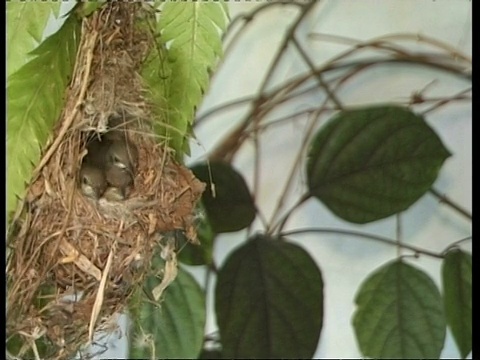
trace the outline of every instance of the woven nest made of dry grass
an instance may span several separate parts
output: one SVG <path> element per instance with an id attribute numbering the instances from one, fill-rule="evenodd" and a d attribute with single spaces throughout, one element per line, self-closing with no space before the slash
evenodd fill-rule
<path id="1" fill-rule="evenodd" d="M 198 181 L 189 170 L 175 161 L 171 153 L 153 134 L 148 105 L 143 97 L 144 92 L 137 71 L 152 46 L 150 35 L 135 26 L 136 16 L 145 8 L 136 3 L 107 3 L 103 10 L 84 20 L 82 37 L 73 78 L 63 113 L 28 189 L 21 213 L 15 223 L 15 233 L 8 239 L 11 252 L 8 261 L 7 336 L 20 336 L 30 345 L 35 346 L 33 340 L 44 335 L 53 348 L 48 358 L 68 358 L 81 345 L 91 340 L 92 330 L 107 326 L 112 315 L 122 310 L 136 286 L 141 283 L 150 270 L 150 258 L 163 246 L 161 234 L 174 230 L 183 230 L 192 242 L 196 241 L 194 224 L 195 206 L 204 189 L 204 184 Z M 109 121 L 113 117 L 124 119 L 124 134 L 138 149 L 138 164 L 133 189 L 127 200 L 119 201 L 97 200 L 86 198 L 78 188 L 78 175 L 88 139 L 95 135 L 100 137 L 110 130 Z"/>

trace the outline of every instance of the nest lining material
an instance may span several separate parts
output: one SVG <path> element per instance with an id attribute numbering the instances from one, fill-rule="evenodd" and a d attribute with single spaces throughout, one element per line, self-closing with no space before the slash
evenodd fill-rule
<path id="1" fill-rule="evenodd" d="M 198 181 L 188 169 L 174 161 L 169 150 L 157 141 L 149 121 L 149 104 L 145 101 L 138 70 L 152 46 L 151 34 L 134 26 L 139 13 L 146 8 L 137 3 L 124 3 L 112 2 L 83 22 L 82 37 L 73 78 L 67 97 L 66 105 L 52 139 L 39 166 L 41 170 L 29 186 L 21 217 L 11 242 L 12 250 L 7 270 L 9 282 L 7 331 L 9 335 L 19 334 L 31 338 L 35 334 L 46 334 L 49 342 L 58 346 L 53 358 L 67 357 L 90 337 L 94 325 L 105 327 L 112 315 L 124 307 L 135 286 L 139 284 L 148 273 L 151 256 L 161 245 L 162 233 L 178 229 L 190 234 L 190 241 L 195 242 L 194 207 L 204 189 L 204 184 Z M 104 199 L 96 201 L 85 198 L 78 188 L 78 173 L 88 137 L 94 132 L 100 135 L 108 130 L 108 120 L 111 115 L 123 117 L 128 138 L 138 147 L 139 158 L 133 191 L 124 202 L 109 202 Z M 81 294 L 80 300 L 66 302 L 66 296 Z"/>

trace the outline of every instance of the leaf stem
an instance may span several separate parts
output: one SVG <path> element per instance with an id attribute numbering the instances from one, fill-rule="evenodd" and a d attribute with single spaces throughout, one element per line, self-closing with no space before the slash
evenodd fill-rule
<path id="1" fill-rule="evenodd" d="M 331 228 L 305 228 L 289 231 L 283 232 L 278 235 L 281 237 L 285 237 L 293 235 L 298 235 L 308 233 L 319 233 L 330 234 L 345 235 L 349 236 L 356 237 L 379 242 L 410 250 L 417 254 L 421 254 L 436 258 L 443 259 L 445 255 L 442 253 L 438 253 L 425 249 L 407 244 L 391 239 L 367 233 Z"/>
<path id="2" fill-rule="evenodd" d="M 402 231 L 401 214 L 399 213 L 397 214 L 396 215 L 396 239 L 398 243 L 397 248 L 397 256 L 399 257 L 401 256 L 402 242 L 403 240 Z"/>
<path id="3" fill-rule="evenodd" d="M 471 221 L 472 219 L 472 214 L 465 209 L 459 205 L 455 203 L 433 187 L 428 191 L 432 194 L 432 195 L 438 199 L 439 199 L 440 203 L 443 203 L 447 205 Z"/>
<path id="4" fill-rule="evenodd" d="M 452 249 L 454 248 L 458 248 L 460 243 L 471 240 L 472 238 L 472 236 L 468 236 L 468 237 L 463 238 L 454 242 L 446 247 L 445 250 L 442 251 L 443 256 L 444 255 Z"/>
<path id="5" fill-rule="evenodd" d="M 273 233 L 278 227 L 278 232 L 280 233 L 283 229 L 292 213 L 297 209 L 306 201 L 311 198 L 311 194 L 308 192 L 303 195 L 300 198 L 284 216 L 283 219 L 270 229 L 269 233 Z"/>

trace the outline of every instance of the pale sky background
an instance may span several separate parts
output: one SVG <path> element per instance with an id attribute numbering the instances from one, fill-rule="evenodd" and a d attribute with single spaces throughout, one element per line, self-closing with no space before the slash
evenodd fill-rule
<path id="1" fill-rule="evenodd" d="M 461 52 L 472 56 L 472 1 L 454 0 L 360 0 L 328 0 L 320 2 L 300 29 L 298 37 L 312 58 L 318 63 L 332 57 L 346 47 L 308 39 L 307 35 L 313 31 L 365 40 L 391 33 L 411 33 L 425 35 L 439 39 Z M 351 321 L 354 310 L 354 297 L 361 282 L 375 269 L 396 257 L 396 248 L 358 239 L 349 239 L 339 236 L 302 236 L 294 240 L 314 257 L 323 273 L 325 301 L 324 323 L 319 344 L 315 354 L 315 358 L 360 358 Z M 297 13 L 293 7 L 278 7 L 261 15 L 245 34 L 217 73 L 200 109 L 199 115 L 225 102 L 255 93 L 286 29 Z M 355 104 L 402 100 L 436 80 L 426 91 L 427 96 L 451 95 L 470 86 L 467 82 L 425 68 L 396 66 L 378 68 L 361 76 L 339 95 L 346 104 Z M 466 102 L 450 106 L 433 113 L 427 119 L 453 154 L 445 163 L 435 187 L 470 211 L 472 207 L 472 121 L 471 104 Z M 404 242 L 439 252 L 451 243 L 472 234 L 471 224 L 428 194 L 402 215 Z M 290 169 L 301 138 L 304 122 L 299 120 L 266 132 L 262 140 L 263 148 L 261 180 L 257 204 L 269 219 L 279 194 L 283 187 L 284 173 Z M 395 220 L 388 219 L 361 226 L 353 225 L 338 219 L 317 201 L 311 200 L 290 219 L 287 230 L 310 226 L 334 227 L 364 231 L 395 238 Z M 245 108 L 220 114 L 197 129 L 196 133 L 200 146 L 193 144 L 190 163 L 202 158 L 235 124 L 247 112 Z M 221 265 L 228 254 L 245 239 L 245 232 L 222 236 L 215 251 L 216 263 Z M 234 164 L 251 186 L 254 154 L 252 146 L 246 146 L 238 155 Z M 297 55 L 291 50 L 276 75 L 278 82 L 306 69 Z M 440 261 L 422 256 L 419 260 L 409 262 L 429 273 L 440 288 Z M 101 358 L 122 358 L 126 356 L 125 338 L 112 342 L 119 334 L 111 336 L 111 348 Z M 229 2 L 232 17 L 260 5 L 262 1 L 252 2 Z M 320 103 L 322 98 L 311 96 L 296 104 L 294 109 L 283 108 L 275 117 Z M 449 333 L 441 358 L 458 358 L 459 354 Z M 206 328 L 207 334 L 216 330 L 215 318 L 209 316 Z M 204 282 L 204 273 L 195 268 L 189 268 L 200 284 Z M 296 182 L 297 197 L 302 188 L 303 177 Z M 472 250 L 468 241 L 463 247 L 467 250 Z M 260 223 L 255 222 L 254 229 L 261 229 Z M 213 305 L 210 300 L 209 309 L 213 314 Z"/>

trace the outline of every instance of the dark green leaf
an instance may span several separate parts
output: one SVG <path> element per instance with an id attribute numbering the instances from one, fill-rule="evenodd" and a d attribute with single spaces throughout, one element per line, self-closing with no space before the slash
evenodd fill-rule
<path id="1" fill-rule="evenodd" d="M 400 260 L 396 260 L 378 269 L 366 279 L 360 288 L 356 298 L 357 308 L 354 315 L 353 322 L 357 340 L 362 354 L 367 357 L 392 359 L 397 358 L 405 359 L 414 358 L 438 359 L 444 344 L 446 328 L 442 302 L 439 291 L 429 276 L 418 269 Z"/>
<path id="2" fill-rule="evenodd" d="M 279 240 L 273 240 L 262 235 L 258 235 L 239 248 L 230 255 L 219 272 L 215 293 L 216 301 L 215 305 L 222 346 L 222 354 L 227 358 L 311 358 L 316 350 L 322 326 L 323 316 L 323 285 L 321 272 L 308 253 L 296 245 Z"/>
<path id="3" fill-rule="evenodd" d="M 356 223 L 366 223 L 384 218 L 405 210 L 418 200 L 431 186 L 436 179 L 443 163 L 450 154 L 434 131 L 429 126 L 422 117 L 402 107 L 386 105 L 341 112 L 336 116 L 317 133 L 311 145 L 307 166 L 307 177 L 310 193 L 321 201 L 335 214 L 345 220 Z"/>
<path id="4" fill-rule="evenodd" d="M 221 162 L 212 162 L 208 164 L 197 164 L 191 167 L 191 170 L 198 179 L 207 184 L 207 186 L 202 196 L 202 202 L 205 208 L 210 225 L 215 233 L 234 232 L 242 229 L 250 225 L 255 218 L 256 212 L 254 203 L 244 179 L 235 169 L 228 164 Z M 214 188 L 214 193 L 212 193 L 212 181 Z"/>
<path id="5" fill-rule="evenodd" d="M 178 257 L 181 262 L 188 265 L 206 265 L 212 263 L 213 253 L 213 244 L 215 235 L 205 214 L 199 221 L 197 227 L 197 235 L 201 245 L 190 244 L 184 235 L 180 240 L 178 248 L 182 250 L 179 251 Z M 199 207 L 199 212 L 205 212 L 203 206 Z"/>
<path id="6" fill-rule="evenodd" d="M 456 343 L 463 359 L 472 351 L 472 256 L 459 249 L 453 249 L 446 254 L 442 269 L 442 275 L 444 294 L 444 303 L 447 322 L 451 330 Z"/>
<path id="7" fill-rule="evenodd" d="M 220 350 L 208 350 L 204 349 L 201 354 L 200 353 L 199 359 L 207 359 L 211 360 L 216 359 L 224 359 L 224 358 Z"/>
<path id="8" fill-rule="evenodd" d="M 22 352 L 22 356 L 14 359 L 35 359 L 36 355 L 31 348 L 32 347 L 27 347 L 28 350 L 24 353 L 25 349 L 26 342 L 24 337 L 17 334 L 9 338 L 6 342 L 6 347 L 10 354 L 14 356 Z M 41 359 L 53 358 L 52 347 L 51 341 L 45 336 L 43 336 L 35 340 L 36 349 L 38 353 L 37 359 L 39 355 Z"/>
<path id="9" fill-rule="evenodd" d="M 157 305 L 145 301 L 134 320 L 134 333 L 131 338 L 130 349 L 130 358 L 142 359 L 159 358 L 163 359 L 174 358 L 195 358 L 200 354 L 203 343 L 204 328 L 206 319 L 205 296 L 203 291 L 192 276 L 180 268 L 177 278 L 169 285 L 164 294 L 164 298 Z M 154 277 L 149 277 L 146 282 L 146 290 L 150 291 L 159 284 L 160 280 Z"/>
<path id="10" fill-rule="evenodd" d="M 62 109 L 64 101 L 64 92 L 71 78 L 79 41 L 80 23 L 75 16 L 70 16 L 56 33 L 49 37 L 36 49 L 32 53 L 35 57 L 8 78 L 7 89 L 7 186 L 9 190 L 7 194 L 7 205 L 8 213 L 15 208 L 16 196 L 23 197 L 25 186 L 30 180 L 33 168 L 32 164 L 36 164 L 40 157 L 40 150 L 45 144 Z"/>

